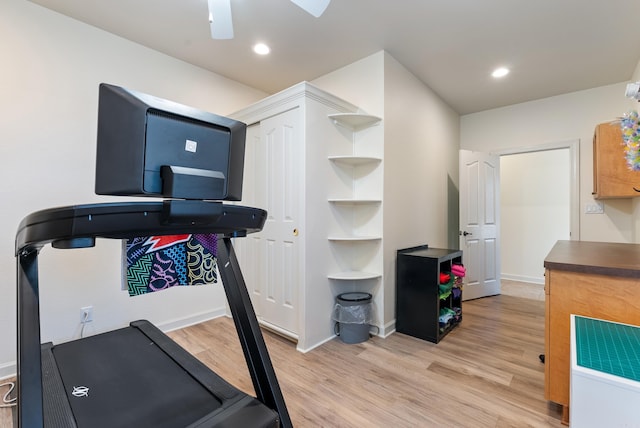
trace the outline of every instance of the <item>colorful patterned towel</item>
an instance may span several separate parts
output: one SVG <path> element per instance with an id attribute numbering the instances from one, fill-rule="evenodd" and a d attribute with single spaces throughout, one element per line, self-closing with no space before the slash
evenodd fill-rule
<path id="1" fill-rule="evenodd" d="M 126 260 L 123 260 L 126 271 L 124 288 L 128 290 L 130 297 L 166 289 L 174 286 L 185 285 L 197 285 L 217 283 L 217 262 L 216 258 L 217 242 L 217 234 L 194 234 L 192 235 L 174 235 L 143 237 L 133 238 L 125 241 L 126 255 Z"/>

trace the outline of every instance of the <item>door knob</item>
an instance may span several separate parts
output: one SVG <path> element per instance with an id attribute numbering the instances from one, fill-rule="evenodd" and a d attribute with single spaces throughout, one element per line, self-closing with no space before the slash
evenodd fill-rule
<path id="1" fill-rule="evenodd" d="M 465 231 L 461 231 L 460 230 L 459 235 L 462 235 L 466 237 L 466 236 L 471 235 L 473 234 L 470 232 Z"/>

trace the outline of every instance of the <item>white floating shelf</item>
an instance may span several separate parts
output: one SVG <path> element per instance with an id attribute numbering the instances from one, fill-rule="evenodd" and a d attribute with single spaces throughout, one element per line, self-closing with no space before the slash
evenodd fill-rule
<path id="1" fill-rule="evenodd" d="M 345 272 L 340 272 L 328 275 L 328 279 L 339 280 L 363 280 L 380 278 L 381 274 L 359 271 L 347 271 Z"/>
<path id="2" fill-rule="evenodd" d="M 350 204 L 354 205 L 365 204 L 379 203 L 383 202 L 379 199 L 363 199 L 343 198 L 330 198 L 332 199 L 328 199 L 328 202 L 336 204 Z"/>
<path id="3" fill-rule="evenodd" d="M 336 123 L 355 131 L 374 125 L 381 121 L 381 118 L 376 116 L 364 114 L 354 113 L 340 113 L 336 114 L 332 114 L 328 116 L 331 119 Z"/>
<path id="4" fill-rule="evenodd" d="M 328 237 L 329 242 L 330 241 L 371 241 L 380 240 L 383 238 L 380 236 L 332 236 Z"/>
<path id="5" fill-rule="evenodd" d="M 382 161 L 382 158 L 371 157 L 349 156 L 330 156 L 329 160 L 336 163 L 345 164 L 351 166 L 355 166 L 367 164 L 372 163 L 377 163 Z"/>

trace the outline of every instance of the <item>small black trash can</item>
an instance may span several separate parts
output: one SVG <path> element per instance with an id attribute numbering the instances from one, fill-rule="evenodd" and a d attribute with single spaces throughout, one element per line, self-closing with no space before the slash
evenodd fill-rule
<path id="1" fill-rule="evenodd" d="M 334 308 L 333 319 L 335 322 L 334 330 L 344 343 L 353 344 L 364 342 L 369 339 L 370 324 L 374 322 L 372 296 L 370 293 L 358 292 L 347 292 L 337 296 Z"/>

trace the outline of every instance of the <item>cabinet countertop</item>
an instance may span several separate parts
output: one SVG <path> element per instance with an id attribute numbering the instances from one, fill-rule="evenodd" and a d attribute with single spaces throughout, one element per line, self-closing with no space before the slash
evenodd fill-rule
<path id="1" fill-rule="evenodd" d="M 462 251 L 453 249 L 436 248 L 425 246 L 417 246 L 419 247 L 414 247 L 398 250 L 398 253 L 405 255 L 420 257 L 441 258 L 449 257 L 450 258 L 462 255 Z"/>
<path id="2" fill-rule="evenodd" d="M 575 241 L 558 241 L 551 250 L 544 261 L 544 268 L 590 274 L 605 275 L 632 278 L 640 278 L 640 244 Z"/>

